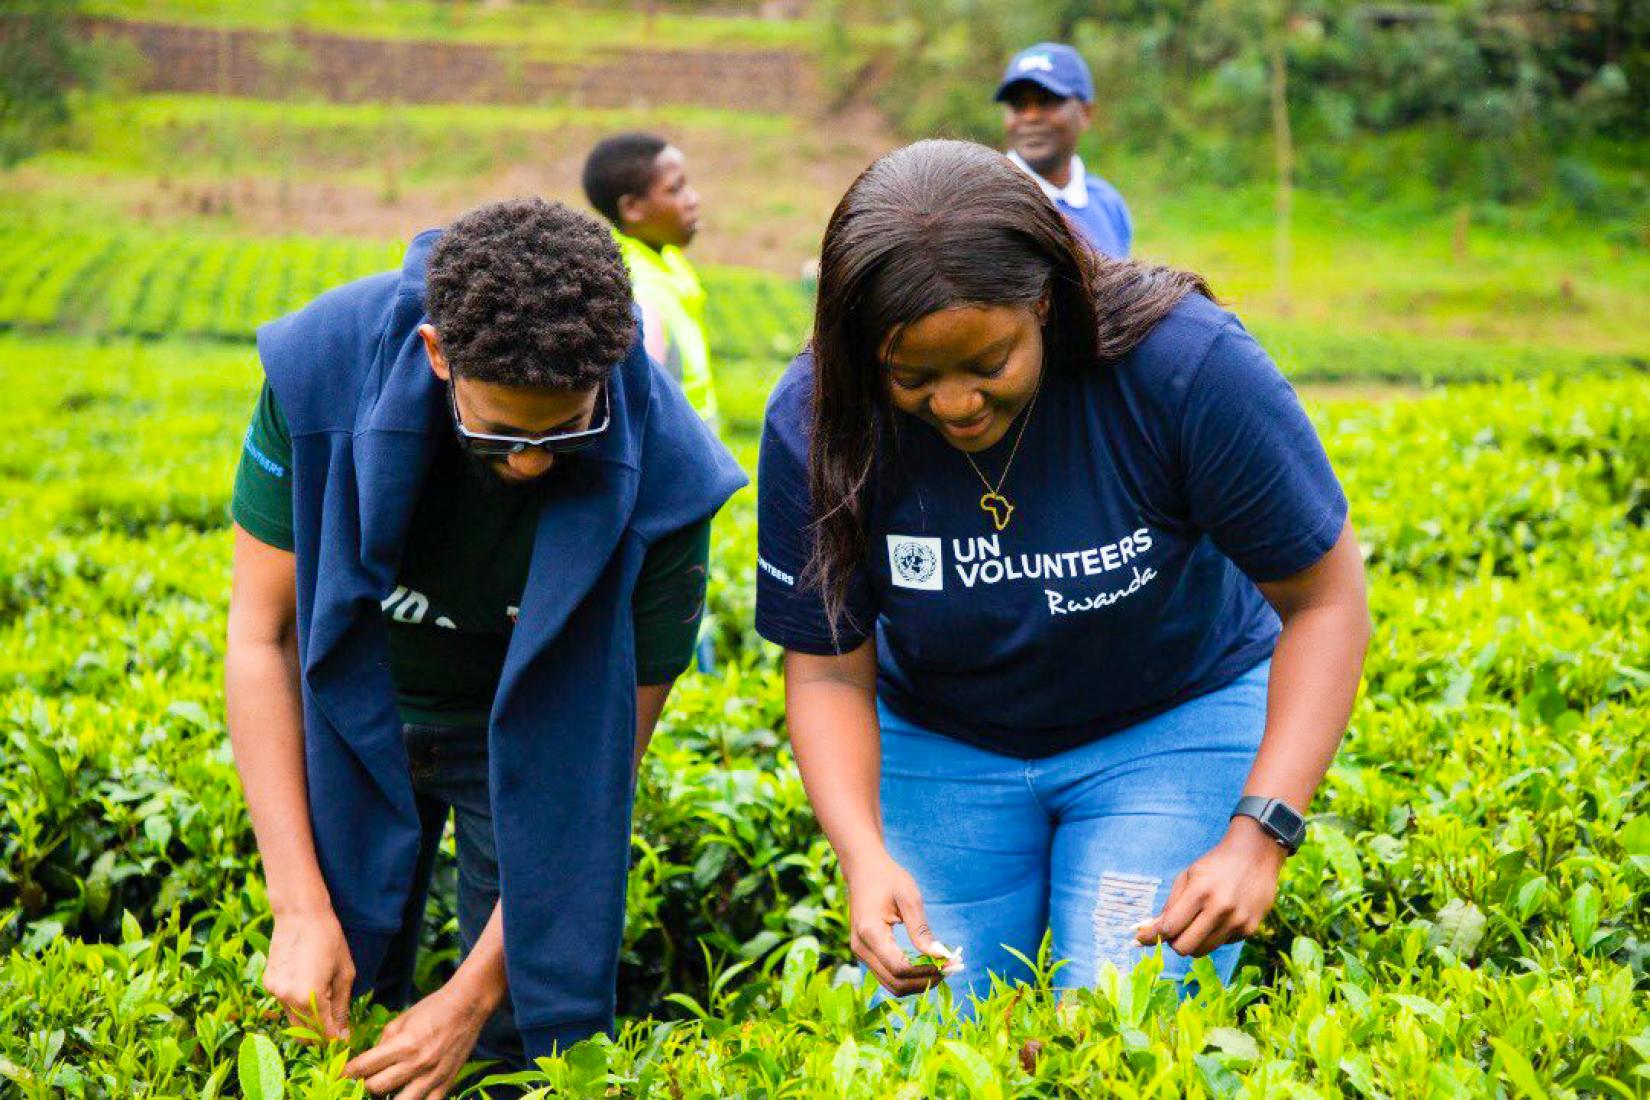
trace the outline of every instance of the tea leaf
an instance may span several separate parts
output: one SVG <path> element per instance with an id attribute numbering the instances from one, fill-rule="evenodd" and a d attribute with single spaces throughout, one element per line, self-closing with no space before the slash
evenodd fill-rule
<path id="1" fill-rule="evenodd" d="M 1622 848 L 1629 855 L 1650 855 L 1650 815 L 1640 815 L 1625 822 L 1618 835 Z"/>
<path id="2" fill-rule="evenodd" d="M 1474 905 L 1459 899 L 1451 899 L 1439 913 L 1436 920 L 1431 941 L 1431 946 L 1443 946 L 1458 958 L 1465 960 L 1473 956 L 1483 938 L 1487 924 L 1486 916 Z"/>
<path id="3" fill-rule="evenodd" d="M 253 1033 L 246 1036 L 241 1043 L 237 1065 L 237 1075 L 245 1100 L 282 1100 L 285 1094 L 285 1069 L 280 1056 L 273 1043 L 264 1035 Z"/>
<path id="4" fill-rule="evenodd" d="M 1505 1076 L 1518 1090 L 1520 1095 L 1536 1100 L 1546 1100 L 1548 1094 L 1528 1059 L 1516 1048 L 1501 1038 L 1492 1036 L 1490 1042 L 1496 1052 L 1498 1062 Z"/>
<path id="5" fill-rule="evenodd" d="M 1258 1062 L 1260 1057 L 1259 1047 L 1254 1038 L 1240 1029 L 1228 1027 L 1218 1027 L 1210 1030 L 1205 1037 L 1206 1043 L 1217 1048 L 1238 1064 L 1249 1065 Z"/>
<path id="6" fill-rule="evenodd" d="M 1579 947 L 1587 948 L 1598 926 L 1600 902 L 1598 888 L 1592 882 L 1584 882 L 1572 896 L 1570 906 L 1570 926 L 1574 940 Z"/>

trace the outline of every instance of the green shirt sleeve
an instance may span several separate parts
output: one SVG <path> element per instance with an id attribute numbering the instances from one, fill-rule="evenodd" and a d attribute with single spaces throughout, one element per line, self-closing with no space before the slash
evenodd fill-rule
<path id="1" fill-rule="evenodd" d="M 666 684 L 682 674 L 692 660 L 707 589 L 711 520 L 707 518 L 656 542 L 649 548 L 635 589 L 632 608 L 635 639 L 638 683 L 644 685 Z"/>
<path id="2" fill-rule="evenodd" d="M 232 493 L 231 512 L 234 521 L 259 541 L 279 549 L 294 550 L 291 451 L 290 432 L 267 381 L 260 393 L 243 445 Z"/>

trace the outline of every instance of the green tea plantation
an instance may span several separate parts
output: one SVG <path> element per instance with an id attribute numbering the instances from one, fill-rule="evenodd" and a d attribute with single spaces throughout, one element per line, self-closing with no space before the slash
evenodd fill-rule
<path id="1" fill-rule="evenodd" d="M 1456 387 L 1400 401 L 1308 400 L 1351 500 L 1366 551 L 1376 628 L 1365 684 L 1341 752 L 1313 808 L 1309 842 L 1287 865 L 1277 907 L 1250 943 L 1231 986 L 1211 980 L 1181 1002 L 1150 968 L 1059 1002 L 1046 988 L 1007 988 L 961 1023 L 946 1002 L 874 1007 L 857 970 L 846 967 L 845 898 L 785 742 L 777 655 L 751 633 L 754 499 L 744 491 L 718 520 L 712 589 L 721 671 L 683 678 L 641 774 L 616 1039 L 583 1043 L 529 1075 L 543 1097 L 1634 1097 L 1650 1094 L 1650 403 L 1632 363 L 1547 362 L 1540 375 Z M 0 256 L 0 1097 L 354 1097 L 362 1090 L 336 1075 L 349 1053 L 287 1030 L 258 983 L 271 924 L 221 715 L 230 534 L 226 499 L 259 374 L 245 340 L 250 325 L 327 284 L 386 263 L 390 253 L 348 241 L 242 244 L 132 234 L 7 239 Z M 783 279 L 716 272 L 715 296 L 730 365 L 720 380 L 737 455 L 753 468 L 756 424 L 779 366 L 807 325 L 807 292 Z M 1534 359 L 1462 352 L 1439 374 L 1537 375 Z M 423 958 L 428 988 L 452 967 L 451 915 Z M 1365 351 L 1426 381 L 1416 362 L 1450 349 Z M 353 1049 L 364 1049 L 385 1018 L 360 1004 Z"/>
<path id="2" fill-rule="evenodd" d="M 253 239 L 195 233 L 162 233 L 128 226 L 115 230 L 42 229 L 0 220 L 0 329 L 77 332 L 101 336 L 187 337 L 249 344 L 257 324 L 300 306 L 329 287 L 399 265 L 404 244 L 344 238 Z M 1650 354 L 1618 354 L 1478 339 L 1384 335 L 1268 319 L 1254 326 L 1285 374 L 1298 381 L 1432 383 L 1489 380 L 1545 374 L 1626 373 L 1650 370 Z M 744 268 L 720 267 L 705 271 L 709 328 L 720 360 L 783 362 L 796 352 L 811 323 L 811 295 L 799 282 Z"/>

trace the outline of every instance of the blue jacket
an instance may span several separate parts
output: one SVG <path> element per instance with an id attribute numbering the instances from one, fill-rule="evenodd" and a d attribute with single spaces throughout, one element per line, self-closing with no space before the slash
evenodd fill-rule
<path id="1" fill-rule="evenodd" d="M 561 472 L 544 505 L 520 612 L 490 719 L 489 754 L 509 986 L 517 1022 L 531 1057 L 612 1027 L 626 892 L 635 725 L 635 670 L 629 600 L 649 542 L 713 514 L 746 479 L 675 386 L 649 364 L 639 338 L 611 376 L 612 421 L 604 437 Z M 319 861 L 358 971 L 356 994 L 370 990 L 408 899 L 419 840 L 419 825 L 387 658 L 380 600 L 394 588 L 400 552 L 439 433 L 453 429 L 417 330 L 424 321 L 424 267 L 439 230 L 415 238 L 401 269 L 347 284 L 259 330 L 259 353 L 292 435 L 298 633 L 310 809 Z"/>

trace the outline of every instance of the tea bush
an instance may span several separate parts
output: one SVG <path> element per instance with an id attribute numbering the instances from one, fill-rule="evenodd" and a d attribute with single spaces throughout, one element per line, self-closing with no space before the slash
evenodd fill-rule
<path id="1" fill-rule="evenodd" d="M 1150 971 L 1061 1002 L 1045 989 L 1004 989 L 970 1021 L 954 1020 L 943 1003 L 875 1008 L 845 964 L 844 894 L 785 745 L 776 654 L 750 633 L 754 498 L 743 492 L 717 521 L 712 594 L 721 672 L 684 678 L 642 771 L 622 968 L 622 1033 L 547 1062 L 533 1080 L 561 1095 L 700 1096 L 1640 1096 L 1650 1089 L 1650 921 L 1649 713 L 1650 406 L 1635 378 L 1569 378 L 1466 387 L 1405 402 L 1314 405 L 1367 551 L 1377 632 L 1350 733 L 1315 805 L 1309 842 L 1287 866 L 1277 907 L 1246 951 L 1238 979 L 1179 1001 Z M 89 1097 L 246 1095 L 238 1059 L 299 1097 L 360 1096 L 335 1073 L 345 1055 L 285 1036 L 258 985 L 270 922 L 223 728 L 219 689 L 228 576 L 227 493 L 258 378 L 245 346 L 0 337 L 0 528 L 0 731 L 8 752 L 0 786 L 0 1095 Z M 735 452 L 754 467 L 754 427 L 775 368 L 751 360 L 722 379 Z M 423 981 L 439 980 L 451 946 L 438 936 Z M 357 1047 L 384 1017 L 362 1005 Z"/>
<path id="2" fill-rule="evenodd" d="M 154 338 L 184 336 L 250 343 L 257 325 L 300 306 L 333 285 L 399 266 L 404 245 L 343 238 L 250 239 L 155 233 L 139 229 L 54 231 L 8 224 L 0 248 L 0 326 Z M 794 353 L 811 321 L 811 300 L 799 283 L 736 267 L 706 270 L 711 327 L 720 357 L 772 359 Z"/>

